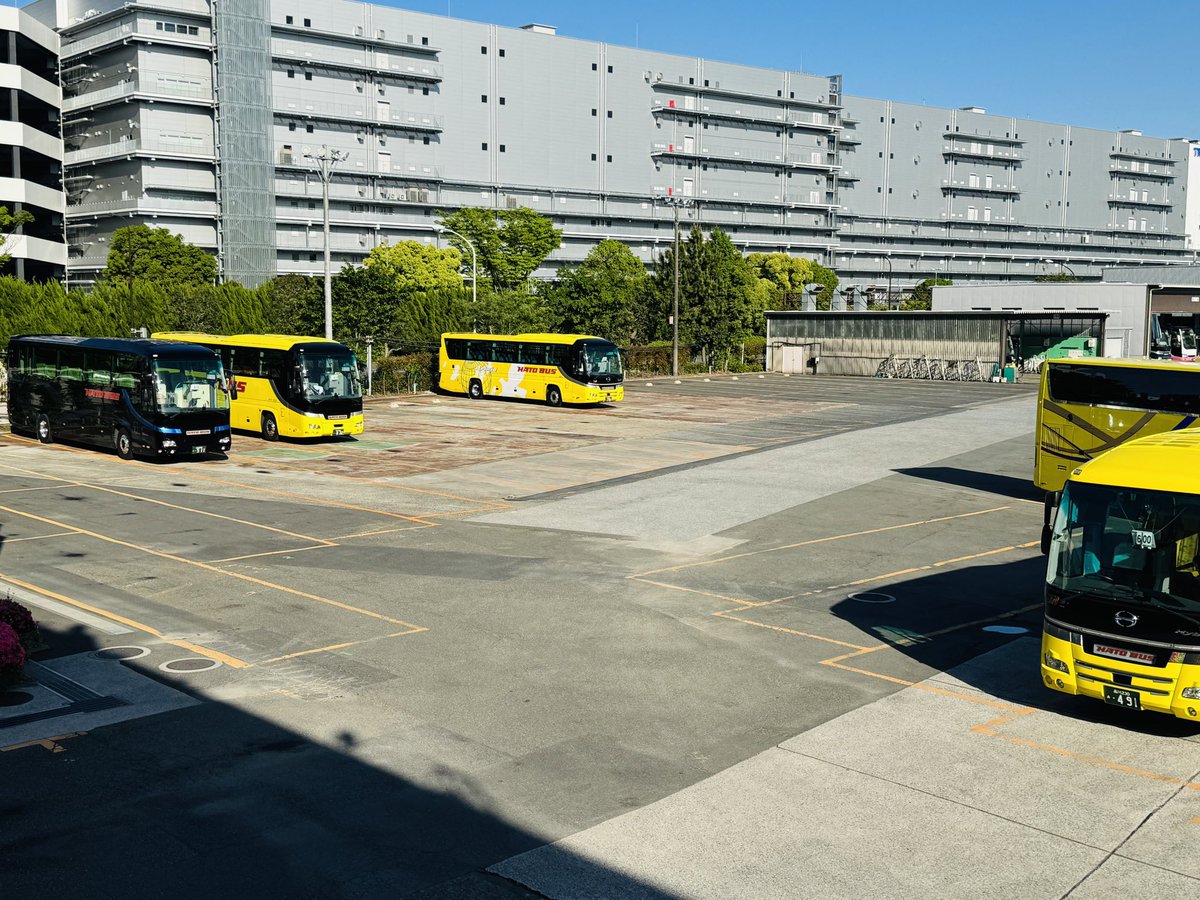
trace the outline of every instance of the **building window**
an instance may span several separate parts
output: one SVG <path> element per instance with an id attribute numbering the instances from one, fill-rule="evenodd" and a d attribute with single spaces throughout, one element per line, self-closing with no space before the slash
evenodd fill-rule
<path id="1" fill-rule="evenodd" d="M 482 94 L 484 95 L 481 95 L 481 102 L 486 103 L 487 103 L 487 99 L 488 99 L 486 94 Z"/>
<path id="2" fill-rule="evenodd" d="M 500 143 L 499 148 L 499 152 L 503 153 L 506 152 L 506 145 Z"/>
<path id="3" fill-rule="evenodd" d="M 291 15 L 287 15 L 285 18 L 285 23 L 289 25 L 294 24 L 294 17 Z"/>
<path id="4" fill-rule="evenodd" d="M 304 18 L 303 23 L 304 27 L 311 27 L 311 19 L 309 18 Z"/>
<path id="5" fill-rule="evenodd" d="M 613 66 L 608 64 L 607 69 L 607 73 L 612 74 L 613 72 Z"/>
<path id="6" fill-rule="evenodd" d="M 309 124 L 306 124 L 306 132 L 310 134 L 314 132 L 314 127 L 311 123 L 307 123 Z"/>
<path id="7" fill-rule="evenodd" d="M 592 62 L 591 67 L 592 71 L 597 71 L 598 67 L 597 63 Z"/>
<path id="8" fill-rule="evenodd" d="M 429 145 L 430 143 L 430 137 L 427 135 L 423 137 L 423 144 L 425 145 Z"/>
<path id="9" fill-rule="evenodd" d="M 305 80 L 308 81 L 312 81 L 313 75 L 314 74 L 310 71 L 306 71 L 305 74 Z"/>
<path id="10" fill-rule="evenodd" d="M 484 151 L 488 151 L 488 146 L 487 142 L 483 142 L 481 145 L 481 149 Z"/>
<path id="11" fill-rule="evenodd" d="M 421 40 L 421 44 L 424 46 L 428 46 L 429 42 L 429 38 L 426 36 L 422 36 Z"/>
<path id="12" fill-rule="evenodd" d="M 613 114 L 612 110 L 608 110 L 606 114 L 607 118 L 611 119 L 613 118 Z"/>
<path id="13" fill-rule="evenodd" d="M 499 57 L 503 57 L 502 58 L 506 56 L 506 52 L 504 48 L 500 48 L 498 52 Z"/>
<path id="14" fill-rule="evenodd" d="M 596 118 L 597 114 L 597 109 L 592 107 L 591 112 L 591 116 Z"/>
<path id="15" fill-rule="evenodd" d="M 430 95 L 429 94 L 429 88 L 427 87 L 423 87 L 422 90 L 422 94 L 426 96 Z"/>
<path id="16" fill-rule="evenodd" d="M 592 152 L 591 157 L 591 161 L 597 161 L 597 154 Z"/>
<path id="17" fill-rule="evenodd" d="M 506 105 L 506 101 L 505 97 L 501 96 L 500 98 L 499 96 L 499 105 L 504 106 L 502 105 Z"/>
<path id="18" fill-rule="evenodd" d="M 288 70 L 287 71 L 287 77 L 290 78 L 294 78 L 295 74 L 294 70 L 290 69 Z"/>
<path id="19" fill-rule="evenodd" d="M 294 122 L 289 122 L 288 127 L 289 132 L 294 132 L 296 129 L 296 123 Z"/>
<path id="20" fill-rule="evenodd" d="M 481 46 L 481 54 L 482 54 L 486 55 L 487 51 L 487 47 L 485 46 Z"/>
<path id="21" fill-rule="evenodd" d="M 612 163 L 613 159 L 612 155 L 607 155 L 606 159 L 608 163 Z"/>

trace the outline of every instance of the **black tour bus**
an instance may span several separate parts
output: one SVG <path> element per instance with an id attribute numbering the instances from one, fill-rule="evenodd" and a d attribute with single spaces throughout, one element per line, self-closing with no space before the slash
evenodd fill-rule
<path id="1" fill-rule="evenodd" d="M 219 357 L 211 349 L 188 343 L 160 340 L 93 338 L 53 335 L 24 335 L 11 338 L 7 351 L 9 390 L 8 411 L 12 430 L 36 436 L 43 444 L 61 438 L 115 448 L 120 457 L 127 460 L 136 454 L 165 459 L 227 452 L 230 448 L 230 395 Z"/>

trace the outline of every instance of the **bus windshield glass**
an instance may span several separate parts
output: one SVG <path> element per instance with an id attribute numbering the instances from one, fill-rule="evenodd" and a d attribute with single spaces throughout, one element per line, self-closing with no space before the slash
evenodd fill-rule
<path id="1" fill-rule="evenodd" d="M 151 366 L 157 407 L 163 414 L 176 414 L 194 411 L 227 410 L 229 406 L 229 395 L 220 361 L 214 355 L 211 359 L 201 358 L 184 359 L 156 358 Z"/>
<path id="2" fill-rule="evenodd" d="M 304 396 L 309 400 L 360 398 L 362 394 L 356 360 L 353 354 L 345 352 L 325 353 L 306 349 L 301 355 L 301 371 Z"/>
<path id="3" fill-rule="evenodd" d="M 1162 607 L 1193 616 L 1200 615 L 1200 496 L 1079 483 L 1067 485 L 1056 520 L 1048 565 L 1048 582 L 1062 591 Z"/>
<path id="4" fill-rule="evenodd" d="M 584 345 L 584 357 L 587 378 L 595 378 L 601 376 L 622 375 L 622 363 L 619 349 L 614 345 L 606 343 L 589 343 Z"/>

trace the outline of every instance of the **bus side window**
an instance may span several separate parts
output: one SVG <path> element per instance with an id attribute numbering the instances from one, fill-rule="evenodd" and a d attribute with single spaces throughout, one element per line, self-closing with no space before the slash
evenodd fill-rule
<path id="1" fill-rule="evenodd" d="M 518 345 L 512 342 L 495 342 L 495 353 L 494 357 L 497 362 L 506 363 L 513 363 L 517 362 L 517 351 Z"/>
<path id="2" fill-rule="evenodd" d="M 139 386 L 140 358 L 136 355 L 124 353 L 117 353 L 115 359 L 113 378 L 113 383 L 115 387 L 133 392 L 134 399 L 136 400 Z"/>
<path id="3" fill-rule="evenodd" d="M 472 340 L 467 342 L 467 360 L 472 361 L 486 362 L 492 360 L 492 346 L 493 342 L 477 340 Z"/>
<path id="4" fill-rule="evenodd" d="M 58 373 L 61 380 L 69 382 L 82 382 L 83 378 L 85 362 L 85 355 L 83 349 L 71 348 L 59 348 L 59 358 Z"/>
<path id="5" fill-rule="evenodd" d="M 34 372 L 37 376 L 48 379 L 55 379 L 57 375 L 57 347 L 43 345 L 35 345 L 31 346 Z"/>
<path id="6" fill-rule="evenodd" d="M 275 350 L 261 350 L 261 373 L 263 377 L 267 377 L 281 387 L 287 385 L 287 352 Z"/>
<path id="7" fill-rule="evenodd" d="M 461 360 L 465 358 L 465 346 L 467 342 L 463 339 L 446 339 L 446 354 L 448 359 L 455 360 Z"/>
<path id="8" fill-rule="evenodd" d="M 114 361 L 112 353 L 90 350 L 86 354 L 87 370 L 87 380 L 89 384 L 105 387 L 112 386 L 114 379 Z"/>
<path id="9" fill-rule="evenodd" d="M 532 343 L 519 344 L 519 357 L 518 361 L 523 364 L 543 366 L 549 364 L 549 353 L 550 345 Z"/>

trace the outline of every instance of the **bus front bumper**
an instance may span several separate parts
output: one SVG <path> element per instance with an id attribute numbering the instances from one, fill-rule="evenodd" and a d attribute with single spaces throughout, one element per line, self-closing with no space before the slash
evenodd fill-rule
<path id="1" fill-rule="evenodd" d="M 343 419 L 328 419 L 324 417 L 315 417 L 306 415 L 303 420 L 304 437 L 334 437 L 356 435 L 360 435 L 364 432 L 365 424 L 364 415 L 360 413 Z"/>
<path id="2" fill-rule="evenodd" d="M 1042 643 L 1041 673 L 1043 682 L 1050 689 L 1067 694 L 1087 697 L 1132 710 L 1141 710 L 1167 714 L 1189 721 L 1200 721 L 1200 666 L 1185 666 L 1173 662 L 1161 668 L 1132 665 L 1103 657 L 1086 655 L 1079 646 L 1044 633 Z"/>
<path id="3" fill-rule="evenodd" d="M 624 397 L 624 391 L 623 386 L 619 385 L 609 387 L 588 385 L 584 402 L 589 403 L 616 402 L 622 401 Z"/>
<path id="4" fill-rule="evenodd" d="M 204 440 L 199 441 L 178 436 L 161 438 L 156 449 L 156 455 L 162 458 L 180 458 L 228 452 L 231 448 L 231 437 L 228 431 L 221 433 L 216 433 Z"/>

